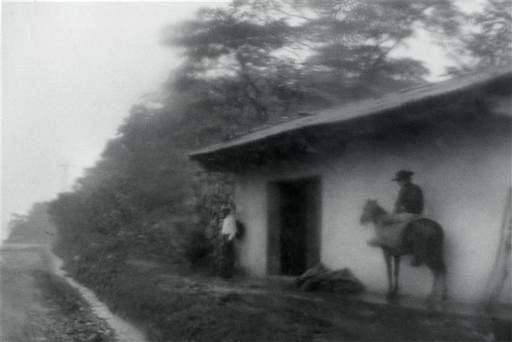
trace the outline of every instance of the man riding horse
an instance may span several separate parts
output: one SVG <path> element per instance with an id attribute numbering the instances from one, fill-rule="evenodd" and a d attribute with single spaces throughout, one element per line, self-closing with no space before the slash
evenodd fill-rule
<path id="1" fill-rule="evenodd" d="M 400 187 L 400 190 L 394 208 L 394 212 L 383 219 L 383 224 L 390 227 L 368 242 L 372 246 L 395 249 L 401 242 L 402 232 L 409 222 L 419 218 L 423 212 L 424 202 L 423 193 L 420 187 L 412 182 L 412 176 L 414 172 L 407 170 L 399 170 L 391 181 L 396 181 Z M 411 263 L 412 266 L 420 266 L 423 261 L 421 255 L 415 254 Z"/>
<path id="2" fill-rule="evenodd" d="M 444 232 L 440 224 L 430 219 L 421 216 L 423 209 L 423 194 L 419 186 L 412 183 L 411 178 L 413 172 L 405 170 L 399 170 L 394 179 L 400 186 L 400 190 L 393 213 L 388 213 L 378 205 L 377 200 L 367 200 L 360 218 L 361 224 L 373 223 L 375 230 L 375 237 L 367 243 L 382 249 L 386 264 L 388 283 L 388 291 L 387 298 L 391 299 L 397 297 L 399 290 L 398 281 L 401 256 L 406 255 L 413 255 L 411 266 L 419 266 L 424 263 L 431 271 L 433 275 L 433 281 L 432 290 L 429 298 L 434 299 L 439 296 L 443 299 L 447 298 L 446 267 L 443 250 Z"/>

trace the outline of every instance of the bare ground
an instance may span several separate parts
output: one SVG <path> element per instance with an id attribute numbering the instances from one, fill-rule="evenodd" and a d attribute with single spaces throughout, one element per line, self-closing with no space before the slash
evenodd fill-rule
<path id="1" fill-rule="evenodd" d="M 157 288 L 168 296 L 180 294 L 184 296 L 194 296 L 199 304 L 176 314 L 175 322 L 181 326 L 187 326 L 187 319 L 194 317 L 208 316 L 207 311 L 212 309 L 214 317 L 218 317 L 221 323 L 215 323 L 211 333 L 218 336 L 225 335 L 221 340 L 296 341 L 427 341 L 478 341 L 493 340 L 489 323 L 485 318 L 456 316 L 436 311 L 425 311 L 409 309 L 398 306 L 372 304 L 325 293 L 305 293 L 280 284 L 239 281 L 227 282 L 216 279 L 195 279 L 162 275 Z M 213 307 L 199 305 L 203 300 L 205 304 L 211 301 L 215 303 Z M 197 325 L 198 331 L 208 326 L 206 321 L 203 327 Z"/>
<path id="2" fill-rule="evenodd" d="M 115 310 L 137 322 L 151 340 L 160 342 L 177 341 L 374 341 L 493 341 L 493 336 L 489 320 L 484 317 L 459 316 L 436 311 L 408 309 L 400 306 L 372 304 L 331 294 L 319 293 L 304 293 L 279 283 L 241 278 L 233 281 L 224 281 L 214 277 L 179 273 L 142 260 L 137 261 L 131 260 L 119 269 L 113 283 L 115 288 L 105 292 L 103 299 Z"/>
<path id="3" fill-rule="evenodd" d="M 493 341 L 490 322 L 483 317 L 470 317 L 451 315 L 436 311 L 413 310 L 398 306 L 371 304 L 330 294 L 300 292 L 283 283 L 240 278 L 233 281 L 224 281 L 214 277 L 185 274 L 151 261 L 132 260 L 123 264 L 113 261 L 109 264 L 98 265 L 98 271 L 110 275 L 110 281 L 93 282 L 89 284 L 101 299 L 122 316 L 137 322 L 151 340 L 160 342 L 203 341 L 408 341 Z M 84 341 L 113 342 L 113 334 L 104 321 L 95 317 L 87 306 L 47 273 L 39 254 L 22 251 L 2 255 L 2 337 L 1 341 Z M 94 280 L 106 279 L 94 272 Z"/>
<path id="4" fill-rule="evenodd" d="M 1 290 L 0 313 L 1 317 L 0 342 L 26 342 L 39 341 L 62 342 L 110 342 L 115 340 L 112 331 L 105 322 L 91 313 L 90 309 L 77 292 L 58 277 L 48 272 L 47 266 L 40 253 L 37 249 L 23 249 L 19 250 L 2 250 L 0 262 Z"/>

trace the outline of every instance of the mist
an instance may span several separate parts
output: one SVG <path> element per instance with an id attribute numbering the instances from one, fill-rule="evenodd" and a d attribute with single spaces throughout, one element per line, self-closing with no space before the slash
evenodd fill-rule
<path id="1" fill-rule="evenodd" d="M 104 148 L 106 141 L 116 135 L 117 128 L 128 114 L 131 106 L 143 99 L 145 95 L 155 92 L 168 77 L 170 72 L 180 61 L 179 51 L 170 49 L 160 44 L 160 32 L 166 26 L 192 17 L 199 7 L 223 5 L 219 1 L 206 3 L 192 2 L 154 3 L 2 3 L 3 70 L 2 83 L 3 87 L 2 188 L 2 239 L 6 236 L 8 219 L 12 213 L 25 213 L 33 203 L 53 198 L 59 192 L 69 188 L 85 168 L 93 166 Z"/>

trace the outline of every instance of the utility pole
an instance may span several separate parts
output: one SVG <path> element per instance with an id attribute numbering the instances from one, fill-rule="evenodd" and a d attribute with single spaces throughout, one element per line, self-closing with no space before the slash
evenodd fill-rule
<path id="1" fill-rule="evenodd" d="M 66 192 L 68 189 L 68 181 L 70 164 L 66 162 L 66 163 L 59 164 L 59 169 L 60 167 L 62 172 L 61 175 L 61 190 L 62 192 Z"/>

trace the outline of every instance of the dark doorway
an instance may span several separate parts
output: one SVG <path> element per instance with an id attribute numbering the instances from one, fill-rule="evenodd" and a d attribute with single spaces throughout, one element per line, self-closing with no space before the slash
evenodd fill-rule
<path id="1" fill-rule="evenodd" d="M 269 224 L 269 257 L 270 273 L 288 275 L 300 275 L 308 268 L 319 262 L 320 190 L 320 179 L 316 177 L 296 180 L 275 182 L 271 184 L 271 211 L 274 211 Z"/>

